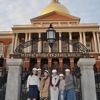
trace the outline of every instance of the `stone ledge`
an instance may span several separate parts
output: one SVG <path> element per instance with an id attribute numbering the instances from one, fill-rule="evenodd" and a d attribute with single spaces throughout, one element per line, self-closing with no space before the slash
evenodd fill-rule
<path id="1" fill-rule="evenodd" d="M 96 59 L 94 58 L 80 58 L 78 62 L 77 63 L 78 67 L 85 66 L 92 66 L 96 63 Z"/>
<path id="2" fill-rule="evenodd" d="M 7 66 L 18 66 L 22 67 L 24 64 L 23 60 L 21 59 L 7 59 L 7 63 L 6 61 Z"/>

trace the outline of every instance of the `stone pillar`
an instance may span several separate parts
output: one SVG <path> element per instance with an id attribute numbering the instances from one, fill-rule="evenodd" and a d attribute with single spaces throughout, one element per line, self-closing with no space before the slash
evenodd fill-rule
<path id="1" fill-rule="evenodd" d="M 31 41 L 31 33 L 29 33 L 29 37 L 28 41 Z M 31 50 L 31 46 L 28 47 L 28 51 L 30 54 Z"/>
<path id="2" fill-rule="evenodd" d="M 6 91 L 6 95 L 5 100 L 20 100 L 20 95 L 21 81 L 21 76 L 23 64 L 23 60 L 21 59 L 7 59 L 7 65 L 9 69 L 8 71 L 7 86 Z"/>
<path id="3" fill-rule="evenodd" d="M 52 58 L 48 58 L 48 70 L 52 65 Z"/>
<path id="4" fill-rule="evenodd" d="M 37 58 L 37 68 L 41 68 L 41 58 Z"/>
<path id="5" fill-rule="evenodd" d="M 14 48 L 14 46 L 15 34 L 13 34 L 12 39 L 12 43 L 11 50 L 11 54 L 13 54 Z"/>
<path id="6" fill-rule="evenodd" d="M 62 46 L 61 43 L 62 45 L 60 38 L 59 41 L 59 52 L 62 52 Z M 60 31 L 59 36 L 61 39 L 61 33 Z"/>
<path id="7" fill-rule="evenodd" d="M 17 45 L 21 44 L 20 43 L 20 38 L 18 38 L 18 42 Z"/>
<path id="8" fill-rule="evenodd" d="M 51 53 L 51 49 L 50 46 L 49 46 L 49 53 Z M 49 44 L 48 44 L 49 45 Z"/>
<path id="9" fill-rule="evenodd" d="M 98 45 L 98 50 L 100 53 L 100 44 L 99 33 L 98 32 L 96 33 Z"/>
<path id="10" fill-rule="evenodd" d="M 74 58 L 70 58 L 70 68 L 72 72 L 74 69 Z"/>
<path id="11" fill-rule="evenodd" d="M 72 34 L 73 33 L 69 32 L 69 40 L 72 40 Z M 69 44 L 69 45 L 70 52 L 74 51 L 72 49 L 72 45 Z"/>
<path id="12" fill-rule="evenodd" d="M 97 52 L 97 46 L 96 39 L 95 32 L 93 32 L 93 36 L 94 42 L 95 52 Z"/>
<path id="13" fill-rule="evenodd" d="M 28 34 L 26 32 L 25 34 L 25 42 L 27 42 L 28 38 Z M 25 52 L 27 52 L 27 46 L 25 49 Z"/>
<path id="14" fill-rule="evenodd" d="M 48 70 L 51 74 L 51 68 L 52 70 L 51 66 L 52 68 L 52 58 L 48 58 Z"/>
<path id="15" fill-rule="evenodd" d="M 85 48 L 86 46 L 86 39 L 85 32 L 83 32 L 83 41 Z"/>
<path id="16" fill-rule="evenodd" d="M 93 66 L 96 62 L 95 58 L 80 58 L 77 64 L 78 66 L 79 68 L 80 66 L 81 74 L 81 84 L 82 96 L 82 100 L 97 100 L 96 95 L 96 89 L 95 84 L 94 73 Z"/>
<path id="17" fill-rule="evenodd" d="M 15 44 L 14 51 L 16 49 L 18 40 L 18 33 L 16 33 L 15 40 Z"/>
<path id="18" fill-rule="evenodd" d="M 27 42 L 28 38 L 28 34 L 26 32 L 25 34 L 25 42 Z"/>
<path id="19" fill-rule="evenodd" d="M 63 68 L 63 58 L 59 58 L 59 66 L 62 72 Z"/>
<path id="20" fill-rule="evenodd" d="M 25 66 L 23 67 L 28 71 L 29 71 L 30 61 L 30 59 L 28 58 L 26 59 L 24 59 Z"/>
<path id="21" fill-rule="evenodd" d="M 4 58 L 8 57 L 7 56 L 8 45 L 5 45 L 4 48 Z"/>
<path id="22" fill-rule="evenodd" d="M 83 43 L 82 36 L 82 32 L 79 32 L 79 36 L 80 40 L 79 39 L 80 43 L 84 44 Z"/>
<path id="23" fill-rule="evenodd" d="M 38 44 L 38 53 L 41 53 L 41 41 L 39 41 Z M 39 37 L 40 39 L 41 37 L 41 33 L 38 33 Z"/>
<path id="24" fill-rule="evenodd" d="M 91 46 L 92 44 L 92 52 L 96 51 L 95 50 L 94 45 L 93 36 L 91 39 L 91 44 L 92 42 Z"/>

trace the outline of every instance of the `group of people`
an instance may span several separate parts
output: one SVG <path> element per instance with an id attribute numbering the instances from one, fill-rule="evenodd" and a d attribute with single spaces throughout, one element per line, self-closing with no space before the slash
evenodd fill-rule
<path id="1" fill-rule="evenodd" d="M 49 100 L 49 96 L 50 98 L 50 100 L 76 100 L 74 87 L 73 78 L 70 72 L 70 69 L 66 69 L 65 72 L 65 77 L 63 74 L 57 75 L 57 70 L 55 69 L 52 70 L 52 75 L 49 74 L 48 70 L 44 70 L 44 72 L 42 76 L 41 73 L 41 69 L 33 68 L 32 70 L 32 74 L 28 76 L 27 83 L 27 100 Z"/>

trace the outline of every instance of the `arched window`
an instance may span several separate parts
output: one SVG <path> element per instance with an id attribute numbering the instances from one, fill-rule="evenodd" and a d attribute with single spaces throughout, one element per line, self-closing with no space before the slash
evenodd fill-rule
<path id="1" fill-rule="evenodd" d="M 9 55 L 11 52 L 11 45 L 13 43 L 10 43 L 9 45 L 8 43 L 7 55 L 8 58 L 9 56 Z"/>
<path id="2" fill-rule="evenodd" d="M 3 56 L 3 45 L 4 44 L 0 43 L 0 56 Z"/>

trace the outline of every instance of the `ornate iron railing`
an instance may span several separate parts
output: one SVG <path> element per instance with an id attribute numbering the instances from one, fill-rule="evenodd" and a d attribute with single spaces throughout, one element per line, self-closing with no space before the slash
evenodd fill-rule
<path id="1" fill-rule="evenodd" d="M 72 71 L 72 73 L 74 81 L 75 88 L 76 100 L 82 100 L 82 96 L 81 87 L 81 78 L 80 67 L 79 69 L 78 67 L 73 70 L 75 71 Z"/>
<path id="2" fill-rule="evenodd" d="M 31 72 L 29 71 L 27 70 L 29 69 L 23 69 L 21 76 L 22 76 L 21 79 L 21 91 L 20 100 L 27 100 L 27 88 L 26 87 L 27 79 Z"/>
<path id="3" fill-rule="evenodd" d="M 95 80 L 96 88 L 97 100 L 100 100 L 100 71 L 96 71 L 95 74 Z"/>
<path id="4" fill-rule="evenodd" d="M 77 51 L 82 54 L 80 55 L 83 57 L 89 57 L 89 51 L 82 43 L 73 41 L 74 40 L 68 40 L 61 38 L 58 39 L 60 40 L 71 45 L 75 48 L 79 50 Z M 14 54 L 18 54 L 25 53 L 23 50 L 28 47 L 32 45 L 32 44 L 36 44 L 34 43 L 44 40 L 40 38 L 36 38 L 38 39 L 31 40 L 23 43 L 16 47 L 15 52 L 14 50 Z M 33 52 L 28 52 L 31 53 Z"/>
<path id="5" fill-rule="evenodd" d="M 6 87 L 7 79 L 7 72 L 6 68 L 0 68 L 0 100 L 5 100 Z"/>
<path id="6" fill-rule="evenodd" d="M 72 73 L 74 81 L 75 88 L 76 100 L 82 100 L 81 87 L 81 78 L 80 69 L 79 68 L 75 68 L 71 73 Z M 27 99 L 27 95 L 26 86 L 28 75 L 32 74 L 30 73 L 32 72 L 27 70 L 29 69 L 24 69 L 22 73 L 22 77 L 21 90 L 21 99 L 19 100 L 26 100 Z M 64 69 L 58 69 L 58 73 L 61 73 L 65 74 L 65 73 Z M 48 69 L 48 70 L 51 74 L 50 69 Z"/>

